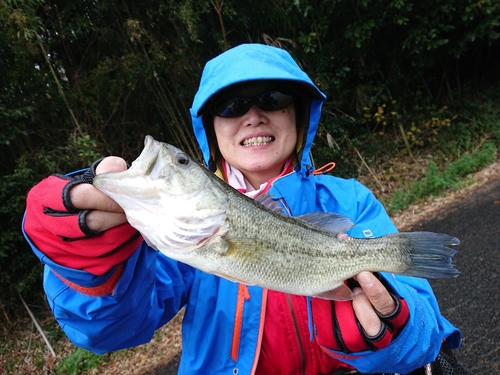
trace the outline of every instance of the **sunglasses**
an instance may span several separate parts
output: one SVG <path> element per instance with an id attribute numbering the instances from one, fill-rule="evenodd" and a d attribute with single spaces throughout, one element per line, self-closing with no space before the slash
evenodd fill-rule
<path id="1" fill-rule="evenodd" d="M 284 108 L 293 103 L 293 96 L 277 91 L 268 91 L 253 97 L 233 97 L 232 99 L 217 101 L 210 112 L 213 115 L 226 118 L 240 117 L 247 113 L 252 106 L 253 105 L 257 106 L 260 110 L 271 111 L 278 110 Z"/>

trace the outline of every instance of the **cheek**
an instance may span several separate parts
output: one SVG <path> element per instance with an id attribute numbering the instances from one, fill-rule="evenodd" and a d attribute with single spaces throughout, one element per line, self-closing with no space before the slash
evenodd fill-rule
<path id="1" fill-rule="evenodd" d="M 288 155 L 292 154 L 294 151 L 296 147 L 298 141 L 298 137 L 297 132 L 295 125 L 294 125 L 283 131 L 286 135 L 283 139 L 283 145 L 282 152 Z"/>
<path id="2" fill-rule="evenodd" d="M 228 127 L 223 124 L 220 124 L 220 121 L 214 121 L 214 131 L 217 143 L 225 142 L 228 137 L 227 132 L 228 134 Z"/>
<path id="3" fill-rule="evenodd" d="M 214 129 L 215 136 L 217 143 L 220 143 L 222 137 L 221 132 L 220 130 Z"/>
<path id="4" fill-rule="evenodd" d="M 296 112 L 294 107 L 291 107 L 284 109 L 282 114 L 284 118 L 284 126 L 286 129 L 286 131 L 290 131 L 297 130 L 297 123 Z"/>
<path id="5" fill-rule="evenodd" d="M 286 136 L 287 144 L 291 143 L 296 144 L 298 135 L 297 134 L 297 128 L 295 115 L 295 111 L 291 110 L 283 113 L 287 116 L 286 117 L 285 121 L 283 121 L 281 128 L 282 128 L 282 132 L 288 136 Z"/>
<path id="6" fill-rule="evenodd" d="M 235 146 L 235 140 L 234 131 L 232 131 L 232 127 L 223 126 L 219 125 L 220 126 L 214 126 L 214 131 L 217 144 L 219 150 L 224 157 L 227 157 L 227 152 Z"/>
<path id="7" fill-rule="evenodd" d="M 297 134 L 295 130 L 291 133 L 287 139 L 286 144 L 286 152 L 287 154 L 291 154 L 295 149 L 297 144 Z"/>

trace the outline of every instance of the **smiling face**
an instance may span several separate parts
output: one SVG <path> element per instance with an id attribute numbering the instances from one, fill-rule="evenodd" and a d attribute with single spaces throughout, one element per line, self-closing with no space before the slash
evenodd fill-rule
<path id="1" fill-rule="evenodd" d="M 261 184 L 280 174 L 285 163 L 294 151 L 297 141 L 296 116 L 295 107 L 293 103 L 285 107 L 274 111 L 260 109 L 256 105 L 252 105 L 248 111 L 239 117 L 223 118 L 225 117 L 214 116 L 213 121 L 214 129 L 220 152 L 227 162 L 242 172 L 246 178 L 254 188 L 259 188 Z M 232 90 L 233 96 L 252 97 L 270 90 L 281 90 L 278 88 L 259 83 L 241 85 L 236 91 Z"/>

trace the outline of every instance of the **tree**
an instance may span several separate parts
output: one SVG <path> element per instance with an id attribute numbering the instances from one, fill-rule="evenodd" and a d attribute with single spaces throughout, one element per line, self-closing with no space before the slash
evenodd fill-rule
<path id="1" fill-rule="evenodd" d="M 205 62 L 227 48 L 246 42 L 268 43 L 287 49 L 329 97 L 314 152 L 319 161 L 348 157 L 346 150 L 353 149 L 344 140 L 355 143 L 371 135 L 375 129 L 362 123 L 367 110 L 373 112 L 384 102 L 397 100 L 401 113 L 408 112 L 425 101 L 451 101 L 468 80 L 485 80 L 497 71 L 500 5 L 497 1 L 447 0 L 251 0 L 244 2 L 237 0 L 151 0 L 139 3 L 132 0 L 22 0 L 4 0 L 0 5 L 0 169 L 1 188 L 0 281 L 3 289 L 27 288 L 34 276 L 39 277 L 39 269 L 32 271 L 37 262 L 21 235 L 20 229 L 26 193 L 32 185 L 50 173 L 62 173 L 86 167 L 101 155 L 118 154 L 131 161 L 139 154 L 146 133 L 173 144 L 199 159 L 199 154 L 190 125 L 189 108 Z M 328 147 L 325 134 L 333 136 L 343 146 L 339 152 Z"/>

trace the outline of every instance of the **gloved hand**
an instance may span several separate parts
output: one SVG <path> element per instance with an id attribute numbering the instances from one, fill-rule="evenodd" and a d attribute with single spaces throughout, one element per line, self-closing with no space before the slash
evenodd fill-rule
<path id="1" fill-rule="evenodd" d="M 109 198 L 92 186 L 86 189 L 86 197 L 82 200 L 88 202 L 85 208 L 76 208 L 73 204 L 70 193 L 72 189 L 82 184 L 90 184 L 96 172 L 96 167 L 100 159 L 84 174 L 75 176 L 51 175 L 33 187 L 28 194 L 24 225 L 25 232 L 38 249 L 54 262 L 67 267 L 86 271 L 95 275 L 103 275 L 115 266 L 128 259 L 141 242 L 142 238 L 139 233 L 126 222 L 123 215 L 122 223 L 104 231 L 94 231 L 87 224 L 87 218 L 95 206 L 93 202 L 97 199 L 111 201 L 110 206 L 119 207 Z"/>
<path id="2" fill-rule="evenodd" d="M 359 352 L 368 350 L 373 351 L 387 347 L 397 335 L 401 332 L 409 318 L 409 310 L 406 301 L 394 294 L 390 287 L 379 274 L 375 274 L 387 291 L 393 300 L 396 306 L 392 313 L 385 315 L 380 314 L 373 306 L 369 306 L 380 319 L 380 329 L 377 334 L 371 335 L 367 334 L 356 314 L 356 310 L 353 306 L 353 301 L 331 301 L 318 298 L 313 298 L 311 302 L 312 308 L 313 323 L 315 328 L 315 336 L 317 343 L 321 346 L 329 349 L 346 353 Z M 346 283 L 351 289 L 359 291 L 360 286 L 355 280 L 351 279 Z"/>

